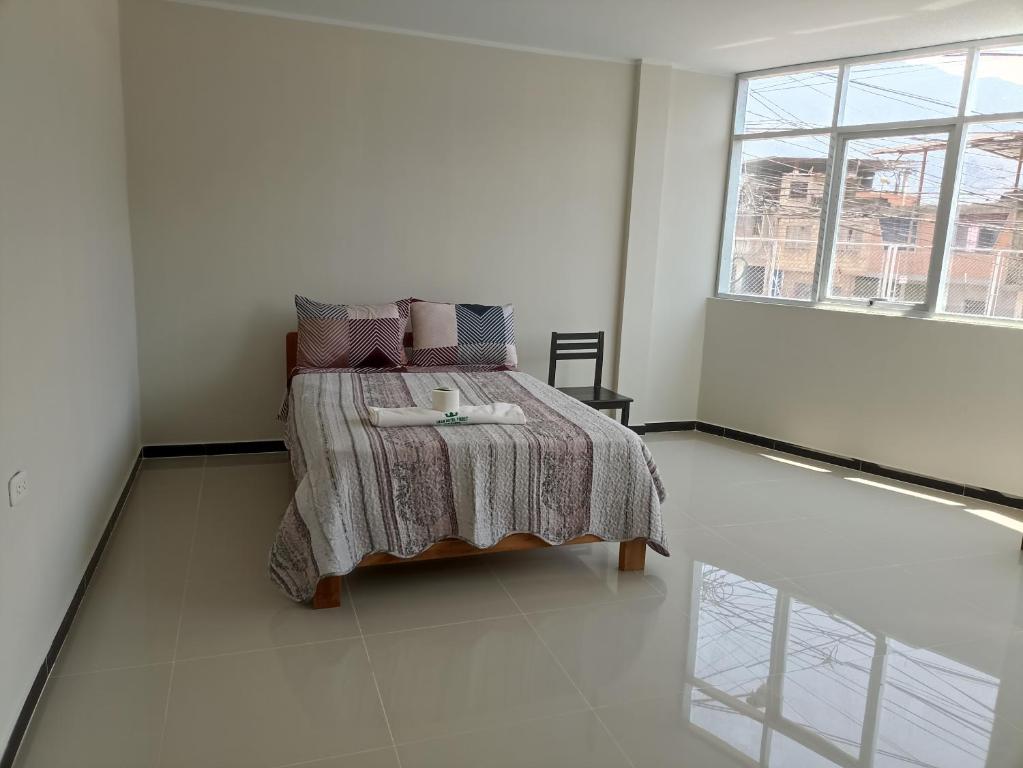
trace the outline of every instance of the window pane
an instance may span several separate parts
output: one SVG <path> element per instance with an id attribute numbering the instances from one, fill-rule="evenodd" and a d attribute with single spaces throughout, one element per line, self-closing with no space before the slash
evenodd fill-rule
<path id="1" fill-rule="evenodd" d="M 809 300 L 814 276 L 829 140 L 826 136 L 743 141 L 741 148 L 741 167 L 732 255 L 728 269 L 729 280 L 727 292 L 740 294 Z"/>
<path id="2" fill-rule="evenodd" d="M 973 114 L 1023 111 L 1023 45 L 980 51 L 973 87 L 973 106 L 971 110 Z"/>
<path id="3" fill-rule="evenodd" d="M 749 133 L 776 130 L 829 127 L 832 123 L 838 69 L 810 72 L 798 72 L 749 80 L 748 85 L 744 123 L 739 132 Z"/>
<path id="4" fill-rule="evenodd" d="M 1023 121 L 973 124 L 968 131 L 946 276 L 946 285 L 940 309 L 950 313 L 1023 320 L 1023 172 Z"/>
<path id="5" fill-rule="evenodd" d="M 866 300 L 875 298 L 903 302 L 920 302 L 926 289 L 936 212 L 945 158 L 947 132 L 920 135 L 856 139 L 848 142 L 845 163 L 845 182 L 836 229 L 829 296 Z"/>
<path id="6" fill-rule="evenodd" d="M 880 61 L 850 67 L 848 88 L 842 122 L 847 125 L 888 122 L 955 116 L 958 112 L 966 59 L 966 51 L 956 51 L 937 55 L 889 61 Z"/>

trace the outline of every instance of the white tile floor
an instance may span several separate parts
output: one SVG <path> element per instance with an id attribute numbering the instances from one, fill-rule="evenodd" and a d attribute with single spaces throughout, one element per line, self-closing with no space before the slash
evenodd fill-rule
<path id="1" fill-rule="evenodd" d="M 283 455 L 147 461 L 43 697 L 19 757 L 20 767 L 203 766 L 358 768 L 492 766 L 683 767 L 924 766 L 1019 768 L 1023 765 L 1023 566 L 1018 532 L 968 513 L 965 507 L 1017 513 L 934 493 L 959 507 L 848 481 L 857 474 L 829 467 L 825 473 L 769 459 L 749 446 L 690 433 L 649 437 L 670 497 L 665 509 L 672 558 L 648 553 L 646 574 L 620 574 L 613 545 L 595 545 L 366 570 L 348 578 L 343 608 L 316 612 L 282 598 L 264 575 L 267 550 L 289 495 L 290 471 Z"/>

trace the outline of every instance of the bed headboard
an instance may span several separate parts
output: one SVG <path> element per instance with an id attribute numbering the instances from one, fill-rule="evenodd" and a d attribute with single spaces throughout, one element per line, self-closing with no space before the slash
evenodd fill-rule
<path id="1" fill-rule="evenodd" d="M 289 332 L 286 336 L 286 380 L 289 386 L 297 365 L 297 332 Z"/>

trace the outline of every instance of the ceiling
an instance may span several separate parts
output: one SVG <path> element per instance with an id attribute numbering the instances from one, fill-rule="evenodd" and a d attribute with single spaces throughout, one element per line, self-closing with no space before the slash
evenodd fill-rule
<path id="1" fill-rule="evenodd" d="M 197 4 L 484 42 L 622 60 L 645 58 L 703 72 L 728 73 L 964 40 L 1023 33 L 1023 2 L 1019 0 L 226 0 L 180 0 Z"/>

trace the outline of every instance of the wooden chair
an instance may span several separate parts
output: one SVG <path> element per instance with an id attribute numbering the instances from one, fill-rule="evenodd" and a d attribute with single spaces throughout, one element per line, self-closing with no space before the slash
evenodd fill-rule
<path id="1" fill-rule="evenodd" d="M 564 333 L 552 332 L 551 339 L 548 384 L 554 387 L 557 361 L 573 359 L 595 359 L 595 368 L 593 385 L 580 387 L 557 387 L 560 391 L 598 410 L 620 410 L 620 420 L 623 425 L 628 426 L 630 407 L 633 399 L 601 386 L 602 377 L 604 342 L 604 331 L 588 333 Z"/>

